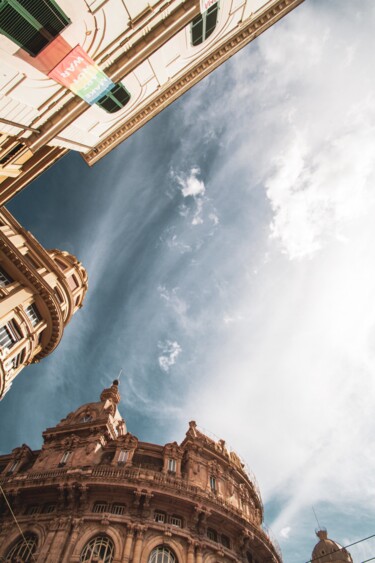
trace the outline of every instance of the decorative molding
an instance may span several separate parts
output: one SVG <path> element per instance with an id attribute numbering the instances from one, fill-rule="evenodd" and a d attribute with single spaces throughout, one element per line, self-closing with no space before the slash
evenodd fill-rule
<path id="1" fill-rule="evenodd" d="M 280 0 L 265 12 L 253 19 L 246 25 L 235 30 L 231 37 L 215 49 L 203 60 L 193 66 L 190 70 L 170 84 L 161 89 L 159 95 L 148 102 L 132 117 L 124 124 L 98 144 L 90 151 L 82 156 L 87 163 L 91 166 L 112 150 L 166 107 L 224 62 L 302 2 L 304 0 Z"/>

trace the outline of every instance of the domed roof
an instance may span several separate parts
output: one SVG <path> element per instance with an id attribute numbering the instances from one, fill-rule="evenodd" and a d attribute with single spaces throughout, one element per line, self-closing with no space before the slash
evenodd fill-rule
<path id="1" fill-rule="evenodd" d="M 342 562 L 353 563 L 352 557 L 348 551 L 336 542 L 328 538 L 327 531 L 326 529 L 319 529 L 316 533 L 320 541 L 316 545 L 313 550 L 311 559 L 316 563 L 337 562 Z"/>

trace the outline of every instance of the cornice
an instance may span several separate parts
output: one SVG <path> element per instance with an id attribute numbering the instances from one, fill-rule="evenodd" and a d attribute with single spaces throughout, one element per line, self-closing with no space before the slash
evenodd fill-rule
<path id="1" fill-rule="evenodd" d="M 245 516 L 237 509 L 196 486 L 191 485 L 182 479 L 174 478 L 149 470 L 107 468 L 98 466 L 93 469 L 86 470 L 63 468 L 50 471 L 32 472 L 25 474 L 17 474 L 6 477 L 0 482 L 6 491 L 19 494 L 23 491 L 39 491 L 59 487 L 67 490 L 72 486 L 76 488 L 83 484 L 93 493 L 97 485 L 102 491 L 104 486 L 113 489 L 133 491 L 135 487 L 144 494 L 152 489 L 153 494 L 172 496 L 178 501 L 190 503 L 194 507 L 205 507 L 211 515 L 217 513 L 233 525 L 239 526 L 247 537 L 254 538 L 263 545 L 270 555 L 270 561 L 282 561 L 281 555 L 278 548 L 260 524 Z M 114 521 L 119 522 L 126 517 L 108 515 Z M 90 514 L 90 518 L 94 520 L 100 519 L 102 515 Z"/>
<path id="2" fill-rule="evenodd" d="M 87 153 L 82 155 L 85 161 L 91 166 L 99 160 L 138 129 L 145 124 L 161 110 L 170 104 L 224 62 L 293 9 L 303 2 L 303 0 L 280 0 L 268 9 L 232 34 L 230 38 L 219 44 L 210 54 L 173 82 L 160 90 L 160 94 L 142 106 L 136 114 Z"/>

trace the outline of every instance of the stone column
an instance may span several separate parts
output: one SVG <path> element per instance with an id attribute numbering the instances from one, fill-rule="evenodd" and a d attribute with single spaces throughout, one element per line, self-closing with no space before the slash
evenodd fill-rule
<path id="1" fill-rule="evenodd" d="M 62 560 L 63 563 L 69 563 L 70 557 L 73 551 L 79 535 L 80 529 L 82 525 L 82 520 L 79 518 L 73 518 L 72 525 L 72 531 L 69 539 L 66 546 L 66 550 Z"/>
<path id="2" fill-rule="evenodd" d="M 199 545 L 197 548 L 196 559 L 196 563 L 203 563 L 203 558 L 202 547 Z"/>
<path id="3" fill-rule="evenodd" d="M 187 563 L 195 563 L 194 542 L 193 544 L 193 541 L 189 540 L 187 558 Z"/>
<path id="4" fill-rule="evenodd" d="M 144 534 L 145 529 L 139 528 L 137 530 L 137 535 L 135 543 L 133 558 L 133 563 L 140 563 L 141 552 L 143 544 Z"/>
<path id="5" fill-rule="evenodd" d="M 123 563 L 127 563 L 129 560 L 133 541 L 134 533 L 134 529 L 132 526 L 128 526 L 124 550 L 122 559 Z"/>
<path id="6" fill-rule="evenodd" d="M 60 555 L 65 547 L 68 540 L 69 534 L 71 517 L 60 517 L 58 520 L 57 529 L 49 554 L 48 561 L 59 561 Z"/>
<path id="7" fill-rule="evenodd" d="M 45 541 L 39 552 L 39 555 L 37 561 L 41 563 L 48 563 L 49 557 L 49 551 L 54 540 L 56 535 L 57 529 L 58 529 L 56 525 L 55 521 L 52 521 L 49 526 L 47 533 L 47 536 Z"/>

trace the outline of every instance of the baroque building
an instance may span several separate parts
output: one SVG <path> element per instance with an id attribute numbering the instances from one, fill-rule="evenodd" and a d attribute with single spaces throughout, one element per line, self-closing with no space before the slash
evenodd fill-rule
<path id="1" fill-rule="evenodd" d="M 80 152 L 88 165 L 92 165 L 222 63 L 300 4 L 304 0 L 31 0 L 1 0 L 0 8 L 0 206 L 5 203 L 41 173 L 70 150 Z M 217 94 L 225 101 L 225 91 Z"/>
<path id="2" fill-rule="evenodd" d="M 279 549 L 263 526 L 263 509 L 261 497 L 255 480 L 235 453 L 230 451 L 223 440 L 215 441 L 199 430 L 195 422 L 191 422 L 183 442 L 158 445 L 139 441 L 135 435 L 129 433 L 118 409 L 119 399 L 118 382 L 114 381 L 111 387 L 102 391 L 99 401 L 83 405 L 43 433 L 44 442 L 41 450 L 33 451 L 25 444 L 0 458 L 0 561 L 8 562 L 83 563 L 205 563 L 242 561 L 248 563 L 282 563 Z"/>
<path id="3" fill-rule="evenodd" d="M 0 400 L 11 386 L 14 379 L 24 367 L 43 358 L 52 352 L 61 340 L 64 329 L 74 313 L 81 307 L 87 288 L 87 275 L 85 270 L 75 257 L 68 253 L 57 250 L 45 250 L 30 232 L 23 228 L 6 208 L 0 208 Z"/>

